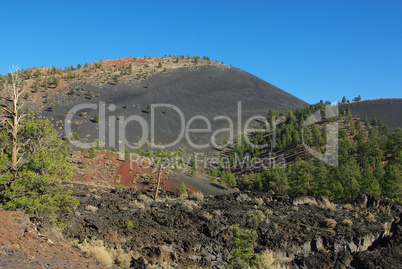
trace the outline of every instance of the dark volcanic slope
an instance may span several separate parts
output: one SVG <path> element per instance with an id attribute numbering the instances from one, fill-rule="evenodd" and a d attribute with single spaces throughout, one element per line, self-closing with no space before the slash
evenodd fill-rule
<path id="1" fill-rule="evenodd" d="M 350 109 L 353 116 L 356 116 L 362 119 L 367 115 L 367 116 L 370 121 L 374 118 L 380 120 L 392 130 L 402 127 L 402 99 L 380 99 L 376 100 L 370 100 L 355 102 L 348 104 L 340 104 L 338 108 Z"/>
<path id="2" fill-rule="evenodd" d="M 196 144 L 205 144 L 209 146 L 205 149 L 193 149 L 184 136 L 179 145 L 169 149 L 181 148 L 193 152 L 203 152 L 211 147 L 210 137 L 215 130 L 229 127 L 229 120 L 212 120 L 217 116 L 228 116 L 234 124 L 236 135 L 238 123 L 238 102 L 241 102 L 241 116 L 243 129 L 246 120 L 253 116 L 260 115 L 265 116 L 269 109 L 282 110 L 308 105 L 307 103 L 264 81 L 246 72 L 236 68 L 209 66 L 202 66 L 197 68 L 177 68 L 164 73 L 155 74 L 140 82 L 133 76 L 115 85 L 105 84 L 99 86 L 88 84 L 74 85 L 86 89 L 80 97 L 76 94 L 72 96 L 64 94 L 57 99 L 55 112 L 44 112 L 45 116 L 64 121 L 65 113 L 77 104 L 86 102 L 91 103 L 106 102 L 106 106 L 113 104 L 117 107 L 114 112 L 106 111 L 107 125 L 110 124 L 107 116 L 124 116 L 125 120 L 128 116 L 137 115 L 147 121 L 149 133 L 151 130 L 151 113 L 145 113 L 146 106 L 154 104 L 166 104 L 168 106 L 154 109 L 155 121 L 155 143 L 169 144 L 179 137 L 181 129 L 180 115 L 172 108 L 177 108 L 183 113 L 186 125 L 193 116 L 203 116 L 211 122 L 212 132 L 190 134 L 191 141 Z M 77 115 L 73 118 L 74 130 L 79 133 L 81 138 L 85 138 L 90 142 L 97 137 L 97 125 L 90 120 L 98 113 L 94 110 L 86 109 L 87 115 L 83 117 Z M 127 141 L 134 143 L 141 135 L 140 125 L 133 122 L 127 125 L 126 132 Z M 194 129 L 207 127 L 205 120 L 197 119 L 191 124 L 190 128 Z M 89 99 L 88 94 L 90 89 L 95 96 L 99 93 L 101 97 Z M 120 140 L 116 131 L 116 141 Z M 150 132 L 147 140 L 151 142 Z M 117 119 L 115 123 L 117 127 L 119 123 Z M 106 141 L 110 140 L 106 134 Z"/>

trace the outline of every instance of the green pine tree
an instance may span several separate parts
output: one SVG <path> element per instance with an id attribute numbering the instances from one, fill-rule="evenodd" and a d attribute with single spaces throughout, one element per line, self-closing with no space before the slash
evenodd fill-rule
<path id="1" fill-rule="evenodd" d="M 181 195 L 186 194 L 187 192 L 186 186 L 185 186 L 184 182 L 180 182 L 180 183 L 177 189 L 175 190 Z"/>

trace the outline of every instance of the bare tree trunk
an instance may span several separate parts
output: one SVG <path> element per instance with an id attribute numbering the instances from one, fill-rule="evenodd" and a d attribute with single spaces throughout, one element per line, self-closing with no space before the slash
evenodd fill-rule
<path id="1" fill-rule="evenodd" d="M 13 100 L 13 114 L 12 116 L 13 120 L 12 135 L 11 133 L 12 139 L 11 158 L 11 170 L 13 173 L 15 179 L 17 172 L 17 155 L 18 153 L 17 136 L 19 124 L 18 119 L 18 110 L 17 106 L 18 104 L 17 100 Z"/>
<path id="2" fill-rule="evenodd" d="M 159 186 L 160 188 L 160 182 L 161 176 L 163 169 L 160 168 L 159 170 L 158 179 L 157 186 L 155 194 L 154 201 L 156 201 L 158 196 Z"/>
<path id="3" fill-rule="evenodd" d="M 13 174 L 15 179 L 17 175 L 18 155 L 19 149 L 18 142 L 18 132 L 20 127 L 20 123 L 24 114 L 20 112 L 23 104 L 19 102 L 21 94 L 23 93 L 23 89 L 20 86 L 20 81 L 18 77 L 18 69 L 17 67 L 10 70 L 11 76 L 11 82 L 7 82 L 5 86 L 5 94 L 4 99 L 11 104 L 2 108 L 7 117 L 3 121 L 5 124 L 5 128 L 11 137 L 11 169 L 10 169 Z"/>

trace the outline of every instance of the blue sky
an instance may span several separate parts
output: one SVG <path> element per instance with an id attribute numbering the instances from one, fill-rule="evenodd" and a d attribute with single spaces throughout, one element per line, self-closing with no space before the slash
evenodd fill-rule
<path id="1" fill-rule="evenodd" d="M 7 73 L 11 65 L 17 64 L 22 68 L 37 66 L 66 66 L 108 59 L 135 56 L 192 55 L 207 56 L 242 69 L 255 75 L 310 103 L 315 103 L 321 99 L 332 101 L 339 100 L 345 95 L 349 100 L 359 95 L 364 99 L 387 97 L 402 97 L 402 30 L 402 1 L 234 1 L 82 1 L 5 1 L 0 6 L 1 37 L 0 42 L 0 73 Z"/>

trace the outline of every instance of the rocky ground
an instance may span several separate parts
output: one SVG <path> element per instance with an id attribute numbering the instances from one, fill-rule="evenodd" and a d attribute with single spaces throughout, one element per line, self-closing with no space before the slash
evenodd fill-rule
<path id="1" fill-rule="evenodd" d="M 268 252 L 272 254 L 275 262 L 293 268 L 398 268 L 402 262 L 401 239 L 401 223 L 402 205 L 362 192 L 354 204 L 336 205 L 323 198 L 315 199 L 302 194 L 293 196 L 283 195 L 244 193 L 236 193 L 215 197 L 207 197 L 195 196 L 180 200 L 176 194 L 162 192 L 157 201 L 153 201 L 153 193 L 148 191 L 140 192 L 129 189 L 119 189 L 74 183 L 69 183 L 66 188 L 72 189 L 81 202 L 72 215 L 63 216 L 63 220 L 67 226 L 63 233 L 64 238 L 78 245 L 102 245 L 113 256 L 116 263 L 137 268 L 149 268 L 161 266 L 170 266 L 174 268 L 226 268 L 231 257 L 230 250 L 234 239 L 229 230 L 231 226 L 237 224 L 241 227 L 257 231 L 258 235 L 255 253 Z"/>
<path id="2" fill-rule="evenodd" d="M 61 218 L 67 227 L 61 233 L 45 224 L 39 216 L 29 217 L 20 212 L 0 211 L 0 268 L 99 268 L 103 267 L 160 268 L 226 268 L 231 258 L 230 251 L 234 238 L 229 229 L 238 223 L 241 228 L 255 230 L 258 235 L 255 253 L 270 253 L 271 261 L 285 268 L 398 268 L 402 262 L 401 237 L 402 205 L 362 192 L 354 204 L 336 205 L 322 198 L 316 199 L 301 194 L 283 195 L 248 193 L 234 193 L 217 197 L 197 195 L 181 198 L 170 192 L 161 192 L 157 201 L 153 201 L 154 193 L 150 191 L 135 191 L 129 188 L 120 189 L 77 183 L 65 183 L 65 189 L 72 189 L 81 202 L 72 215 L 65 215 Z"/>

